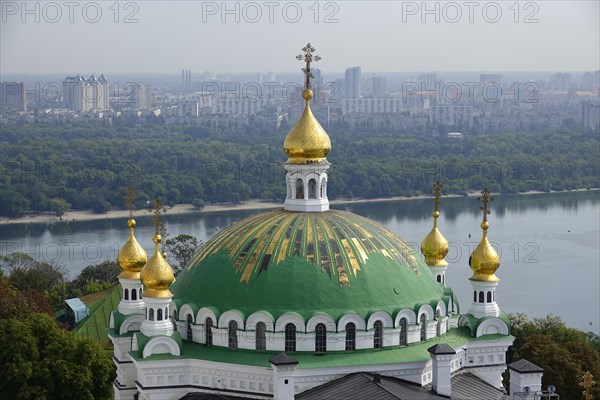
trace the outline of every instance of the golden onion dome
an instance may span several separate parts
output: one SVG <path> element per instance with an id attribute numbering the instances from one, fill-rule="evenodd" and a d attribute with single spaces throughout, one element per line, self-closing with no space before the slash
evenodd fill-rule
<path id="1" fill-rule="evenodd" d="M 310 108 L 310 101 L 313 97 L 313 92 L 309 89 L 305 89 L 302 94 L 306 103 L 304 111 L 299 120 L 286 137 L 283 146 L 283 150 L 288 156 L 287 163 L 294 164 L 305 164 L 313 162 L 320 162 L 325 160 L 327 155 L 331 150 L 331 142 L 329 137 L 324 129 L 315 118 Z"/>
<path id="2" fill-rule="evenodd" d="M 421 245 L 421 251 L 428 266 L 432 267 L 441 266 L 447 266 L 448 264 L 444 258 L 447 254 L 449 249 L 449 245 L 446 239 L 437 228 L 437 219 L 440 215 L 437 210 L 432 213 L 434 220 L 434 224 L 432 229 L 424 239 Z"/>
<path id="3" fill-rule="evenodd" d="M 128 225 L 130 230 L 129 238 L 122 247 L 118 254 L 118 263 L 122 271 L 118 278 L 125 279 L 131 279 L 135 280 L 140 279 L 140 272 L 146 263 L 147 261 L 147 254 L 141 245 L 139 244 L 134 235 L 134 228 L 136 223 L 134 219 L 130 218 L 128 221 Z"/>
<path id="4" fill-rule="evenodd" d="M 487 235 L 487 230 L 490 224 L 486 221 L 482 221 L 481 226 L 483 231 L 483 235 L 481 240 L 477 247 L 473 251 L 469 260 L 469 264 L 474 273 L 470 278 L 471 280 L 487 282 L 498 282 L 499 278 L 495 274 L 500 264 L 500 257 L 488 240 Z"/>
<path id="5" fill-rule="evenodd" d="M 155 243 L 155 249 L 154 253 L 143 268 L 140 275 L 141 282 L 144 286 L 144 297 L 159 298 L 169 298 L 174 296 L 168 289 L 175 280 L 173 271 L 163 255 L 159 250 L 159 244 L 161 240 L 161 235 L 155 234 L 152 241 Z"/>

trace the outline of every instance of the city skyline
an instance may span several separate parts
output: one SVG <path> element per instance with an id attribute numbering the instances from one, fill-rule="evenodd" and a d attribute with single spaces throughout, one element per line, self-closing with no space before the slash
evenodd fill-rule
<path id="1" fill-rule="evenodd" d="M 339 2 L 273 2 L 269 3 L 213 2 L 120 2 L 114 3 L 74 2 L 69 7 L 62 3 L 19 2 L 3 1 L 2 10 L 0 67 L 2 74 L 77 73 L 175 73 L 183 68 L 195 71 L 216 71 L 223 73 L 294 72 L 297 68 L 294 58 L 299 48 L 308 40 L 327 57 L 318 66 L 324 72 L 341 72 L 354 64 L 366 71 L 593 71 L 600 68 L 600 31 L 598 20 L 600 10 L 597 2 L 472 2 L 472 7 L 460 2 L 414 2 Z"/>

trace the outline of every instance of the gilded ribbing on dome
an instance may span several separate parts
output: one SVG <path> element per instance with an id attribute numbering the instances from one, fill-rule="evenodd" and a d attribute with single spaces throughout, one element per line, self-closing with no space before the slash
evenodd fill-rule
<path id="1" fill-rule="evenodd" d="M 483 212 L 483 219 L 481 225 L 483 232 L 482 239 L 471 255 L 469 260 L 469 264 L 474 273 L 470 278 L 471 280 L 487 282 L 496 282 L 500 280 L 495 274 L 500 264 L 500 260 L 499 256 L 487 238 L 487 231 L 490 227 L 486 217 L 491 213 L 487 204 L 493 200 L 488 189 L 485 187 L 477 201 L 483 202 L 479 209 Z"/>
<path id="2" fill-rule="evenodd" d="M 315 50 L 309 43 L 302 49 L 305 55 L 298 55 L 297 59 L 306 61 L 306 67 L 302 69 L 305 75 L 305 88 L 302 95 L 305 101 L 305 106 L 303 114 L 286 137 L 284 142 L 283 149 L 288 156 L 287 164 L 305 164 L 326 161 L 326 156 L 331 150 L 331 142 L 329 137 L 323 128 L 315 118 L 310 108 L 310 101 L 313 97 L 313 93 L 310 87 L 310 79 L 313 75 L 310 68 L 311 63 L 320 60 L 320 57 L 312 54 Z"/>
<path id="3" fill-rule="evenodd" d="M 439 181 L 434 184 L 434 210 L 432 214 L 434 220 L 432 229 L 424 239 L 421 245 L 421 251 L 428 266 L 432 267 L 441 266 L 447 266 L 448 264 L 444 258 L 447 255 L 449 247 L 448 242 L 446 239 L 437 228 L 437 220 L 440 214 L 439 209 L 441 190 L 442 186 Z"/>
<path id="4" fill-rule="evenodd" d="M 155 243 L 155 249 L 154 253 L 143 268 L 140 275 L 141 282 L 144 286 L 144 297 L 157 298 L 168 298 L 173 296 L 169 289 L 171 285 L 175 280 L 172 268 L 167 262 L 165 258 L 159 249 L 159 244 L 161 240 L 161 235 L 155 234 L 152 241 Z"/>
<path id="5" fill-rule="evenodd" d="M 147 261 L 147 254 L 143 248 L 136 239 L 134 233 L 134 228 L 136 223 L 133 218 L 129 218 L 128 224 L 130 231 L 129 238 L 122 247 L 118 254 L 118 263 L 122 271 L 118 278 L 123 279 L 130 279 L 135 280 L 140 279 L 140 272 L 146 263 Z"/>

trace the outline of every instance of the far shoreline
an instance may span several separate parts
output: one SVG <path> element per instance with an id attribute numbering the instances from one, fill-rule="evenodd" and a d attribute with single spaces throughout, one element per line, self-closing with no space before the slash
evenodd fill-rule
<path id="1" fill-rule="evenodd" d="M 67 222 L 81 222 L 98 220 L 119 219 L 127 219 L 129 216 L 129 210 L 112 210 L 105 213 L 95 213 L 90 210 L 67 211 L 61 219 L 52 213 L 42 214 L 30 214 L 17 218 L 0 218 L 0 226 L 4 226 L 28 224 L 42 224 Z M 214 213 L 243 210 L 263 210 L 274 209 L 283 207 L 283 203 L 253 199 L 237 204 L 213 204 L 205 206 L 202 210 L 197 210 L 190 204 L 177 204 L 172 207 L 167 207 L 167 215 L 176 215 Z M 363 203 L 369 203 L 393 201 L 419 200 L 433 198 L 429 195 L 409 196 L 396 196 L 383 198 L 363 199 L 365 198 L 353 199 L 338 199 L 330 201 L 330 205 L 337 205 Z M 592 188 L 590 189 L 578 189 L 563 191 L 554 191 L 546 192 L 534 190 L 520 193 L 512 193 L 509 195 L 526 195 L 550 193 L 580 192 L 583 191 L 598 191 L 600 188 Z M 480 192 L 471 192 L 467 195 L 460 195 L 452 194 L 444 196 L 448 198 L 477 196 Z M 141 212 L 147 210 L 137 210 L 137 216 L 142 216 Z M 503 195 L 500 193 L 493 193 L 494 196 Z"/>

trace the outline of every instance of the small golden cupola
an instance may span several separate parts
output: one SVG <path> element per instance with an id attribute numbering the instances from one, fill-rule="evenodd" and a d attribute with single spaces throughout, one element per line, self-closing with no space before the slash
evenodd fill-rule
<path id="1" fill-rule="evenodd" d="M 493 200 L 488 189 L 484 188 L 478 200 L 483 204 L 479 207 L 483 214 L 483 219 L 481 225 L 483 232 L 482 239 L 472 253 L 469 260 L 469 264 L 474 273 L 469 279 L 473 281 L 490 282 L 498 282 L 499 280 L 495 273 L 500 264 L 500 258 L 498 254 L 487 238 L 487 231 L 489 227 L 488 216 L 490 212 L 487 205 Z"/>
<path id="2" fill-rule="evenodd" d="M 305 87 L 301 95 L 305 101 L 305 106 L 303 114 L 286 137 L 282 148 L 288 157 L 287 163 L 298 165 L 312 163 L 317 163 L 326 161 L 326 156 L 331 150 L 331 142 L 329 136 L 317 120 L 313 114 L 310 107 L 310 101 L 313 97 L 313 92 L 310 87 L 310 79 L 313 75 L 310 69 L 310 64 L 320 60 L 320 56 L 313 56 L 314 49 L 309 43 L 302 49 L 305 55 L 298 55 L 297 59 L 306 61 L 306 67 L 302 69 L 305 74 Z"/>
<path id="3" fill-rule="evenodd" d="M 323 212 L 329 210 L 329 201 L 327 195 L 328 170 L 330 165 L 326 157 L 331 149 L 331 142 L 328 135 L 316 119 L 310 108 L 310 101 L 313 96 L 310 79 L 314 76 L 311 71 L 311 62 L 320 61 L 320 57 L 313 54 L 315 50 L 309 43 L 302 49 L 305 54 L 296 56 L 297 59 L 306 62 L 305 67 L 301 69 L 305 75 L 305 87 L 302 95 L 306 103 L 303 114 L 284 140 L 283 149 L 289 158 L 284 165 L 286 172 L 286 182 L 287 192 L 284 207 L 285 211 L 300 212 Z"/>
<path id="4" fill-rule="evenodd" d="M 421 245 L 421 250 L 426 262 L 429 267 L 447 267 L 448 264 L 445 259 L 448 252 L 449 246 L 448 242 L 438 229 L 437 224 L 437 220 L 440 214 L 439 211 L 440 199 L 442 192 L 442 186 L 440 182 L 435 182 L 434 187 L 434 210 L 432 214 L 434 220 L 432 229 L 424 239 Z"/>
<path id="5" fill-rule="evenodd" d="M 155 233 L 153 237 L 153 241 L 155 245 L 154 253 L 143 268 L 140 275 L 141 281 L 145 288 L 144 293 L 145 298 L 170 298 L 174 295 L 170 292 L 169 288 L 175 280 L 173 270 L 166 260 L 164 256 L 159 249 L 159 245 L 162 239 L 158 232 L 160 222 L 161 204 L 155 199 L 154 215 L 153 220 L 155 227 Z"/>
<path id="6" fill-rule="evenodd" d="M 128 280 L 140 280 L 140 272 L 147 261 L 147 254 L 146 252 L 136 239 L 134 233 L 136 222 L 133 218 L 133 214 L 135 210 L 134 204 L 136 197 L 136 193 L 134 189 L 128 186 L 124 197 L 125 205 L 129 212 L 128 226 L 130 231 L 128 240 L 125 243 L 118 254 L 117 261 L 122 271 L 118 278 Z"/>
<path id="7" fill-rule="evenodd" d="M 147 254 L 146 252 L 136 239 L 134 233 L 134 228 L 136 223 L 130 214 L 128 221 L 129 230 L 130 231 L 128 239 L 122 247 L 118 254 L 118 263 L 122 271 L 118 278 L 123 279 L 140 280 L 140 272 L 146 263 L 147 261 Z"/>

